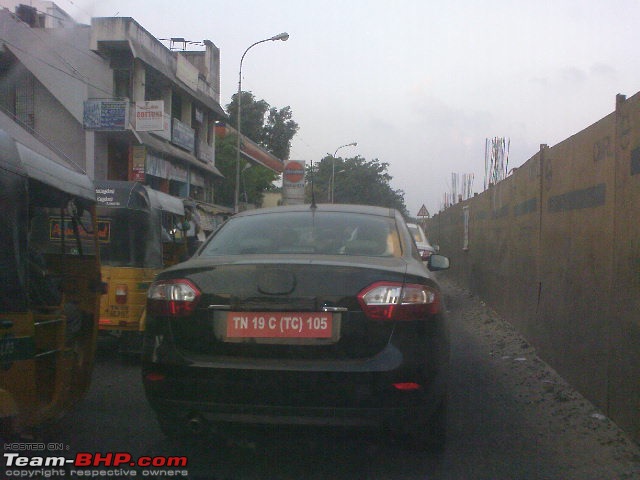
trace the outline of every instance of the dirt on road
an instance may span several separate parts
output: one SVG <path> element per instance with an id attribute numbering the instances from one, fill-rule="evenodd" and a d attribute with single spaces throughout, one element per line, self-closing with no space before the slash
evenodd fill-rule
<path id="1" fill-rule="evenodd" d="M 480 342 L 477 354 L 489 357 L 493 376 L 505 390 L 511 392 L 518 408 L 528 413 L 525 417 L 535 419 L 531 426 L 531 433 L 540 436 L 540 444 L 551 445 L 557 464 L 562 466 L 562 471 L 555 471 L 552 478 L 640 479 L 640 446 L 636 443 L 610 419 L 566 382 L 556 371 L 539 358 L 534 348 L 516 331 L 514 327 L 485 304 L 480 298 L 444 276 L 439 279 L 445 293 L 445 301 L 452 324 L 452 331 L 473 336 Z M 551 478 L 544 475 L 537 478 Z"/>

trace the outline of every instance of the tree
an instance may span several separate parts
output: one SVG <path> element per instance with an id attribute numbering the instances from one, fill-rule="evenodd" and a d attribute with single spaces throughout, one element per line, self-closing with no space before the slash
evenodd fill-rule
<path id="1" fill-rule="evenodd" d="M 252 93 L 243 91 L 241 94 L 241 133 L 261 146 L 265 146 L 264 140 L 265 134 L 265 116 L 271 106 L 264 100 L 256 100 Z M 236 129 L 237 125 L 237 115 L 238 109 L 237 100 L 238 96 L 237 93 L 232 96 L 231 102 L 225 107 L 229 113 L 229 125 Z"/>
<path id="2" fill-rule="evenodd" d="M 222 205 L 228 205 L 232 206 L 234 203 L 234 193 L 236 174 L 236 135 L 229 135 L 220 139 L 216 139 L 215 151 L 216 167 L 224 177 L 222 180 L 216 182 L 215 191 L 215 202 Z"/>
<path id="3" fill-rule="evenodd" d="M 284 160 L 289 158 L 291 142 L 291 140 L 297 132 L 299 128 L 298 124 L 292 119 L 292 113 L 289 105 L 279 110 L 271 107 L 264 130 L 265 136 L 264 141 L 266 146 L 272 154 L 279 158 Z"/>
<path id="4" fill-rule="evenodd" d="M 300 127 L 292 118 L 292 112 L 289 105 L 280 109 L 271 106 L 264 100 L 256 100 L 252 93 L 243 91 L 241 97 L 241 133 L 280 159 L 285 160 L 289 158 L 291 140 Z M 233 94 L 231 102 L 226 106 L 229 113 L 229 125 L 235 128 L 237 124 L 237 94 Z"/>
<path id="5" fill-rule="evenodd" d="M 359 156 L 347 159 L 337 158 L 328 155 L 318 163 L 307 168 L 306 183 L 306 201 L 311 202 L 311 181 L 313 176 L 313 192 L 317 203 L 329 202 L 332 171 L 335 171 L 333 195 L 335 203 L 361 204 L 387 207 L 399 210 L 403 215 L 408 216 L 408 212 L 404 202 L 404 192 L 400 190 L 394 190 L 390 184 L 392 177 L 387 171 L 389 164 L 376 159 L 368 161 Z"/>
<path id="6" fill-rule="evenodd" d="M 236 160 L 236 145 L 237 139 L 236 135 L 229 135 L 216 142 L 216 166 L 225 178 L 216 185 L 216 202 L 223 205 L 233 205 L 235 200 Z M 272 184 L 280 175 L 269 169 L 259 166 L 254 166 L 249 162 L 241 157 L 240 162 L 240 201 L 260 205 L 265 192 L 277 188 Z"/>
<path id="7" fill-rule="evenodd" d="M 280 109 L 271 106 L 264 100 L 257 100 L 252 93 L 243 91 L 241 95 L 241 134 L 250 139 L 281 160 L 285 160 L 289 157 L 291 141 L 298 129 L 298 125 L 292 118 L 291 108 L 287 106 Z M 235 193 L 236 165 L 236 147 L 237 137 L 235 135 L 226 137 L 216 143 L 216 165 L 226 179 L 216 188 L 216 202 L 226 205 L 233 205 Z M 279 174 L 263 167 L 251 165 L 241 157 L 240 166 L 241 171 L 240 186 L 240 201 L 261 205 L 264 192 L 276 189 L 273 183 L 278 178 Z M 235 129 L 237 125 L 237 93 L 232 96 L 231 102 L 226 106 L 229 117 L 229 125 Z"/>

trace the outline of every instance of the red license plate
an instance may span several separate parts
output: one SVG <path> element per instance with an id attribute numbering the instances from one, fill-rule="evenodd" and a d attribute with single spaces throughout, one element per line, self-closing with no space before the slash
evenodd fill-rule
<path id="1" fill-rule="evenodd" d="M 333 313 L 322 312 L 227 312 L 226 332 L 227 338 L 332 338 Z"/>

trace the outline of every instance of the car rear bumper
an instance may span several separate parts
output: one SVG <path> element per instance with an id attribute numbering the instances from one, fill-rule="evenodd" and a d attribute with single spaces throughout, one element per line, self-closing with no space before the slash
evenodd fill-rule
<path id="1" fill-rule="evenodd" d="M 284 425 L 330 427 L 338 426 L 347 427 L 362 427 L 377 428 L 389 425 L 403 425 L 424 423 L 436 409 L 439 404 L 435 402 L 422 406 L 387 408 L 338 408 L 302 407 L 281 407 L 258 405 L 237 405 L 188 403 L 174 400 L 166 400 L 152 403 L 156 411 L 163 413 L 170 412 L 175 418 L 182 419 L 187 424 L 197 418 L 212 423 L 225 423 L 259 425 Z"/>
<path id="2" fill-rule="evenodd" d="M 448 346 L 442 323 L 435 321 L 397 325 L 393 336 L 383 349 L 373 356 L 352 359 L 338 358 L 295 358 L 287 357 L 257 358 L 247 355 L 205 355 L 177 348 L 166 337 L 146 335 L 142 367 L 143 383 L 148 400 L 159 416 L 173 423 L 189 422 L 194 419 L 216 423 L 299 425 L 372 427 L 390 425 L 416 425 L 429 417 L 440 405 L 446 394 L 446 381 L 448 370 Z M 286 347 L 281 350 L 285 353 L 290 349 Z"/>
<path id="3" fill-rule="evenodd" d="M 144 381 L 145 391 L 150 404 L 159 415 L 169 415 L 175 419 L 187 423 L 195 419 L 213 423 L 224 423 L 266 425 L 299 425 L 322 426 L 373 427 L 418 424 L 427 420 L 439 406 L 446 394 L 445 371 L 422 383 L 421 388 L 411 391 L 400 391 L 391 386 L 380 388 L 381 377 L 376 376 L 368 388 L 354 377 L 355 387 L 351 388 L 346 375 L 340 384 L 316 385 L 315 389 L 305 386 L 305 393 L 283 386 L 274 385 L 272 390 L 265 389 L 263 384 L 258 386 L 247 383 L 242 393 L 230 398 L 221 390 L 225 388 L 224 382 L 189 379 L 188 383 L 197 385 L 197 390 L 185 391 L 179 378 L 150 381 L 146 376 Z"/>

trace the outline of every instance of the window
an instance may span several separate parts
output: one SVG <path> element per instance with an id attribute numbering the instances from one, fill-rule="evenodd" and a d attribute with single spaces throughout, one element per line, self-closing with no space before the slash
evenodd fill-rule
<path id="1" fill-rule="evenodd" d="M 16 84 L 15 101 L 15 116 L 21 123 L 27 126 L 31 129 L 35 129 L 34 96 L 34 78 L 31 73 L 27 73 L 22 80 Z"/>
<path id="2" fill-rule="evenodd" d="M 114 79 L 114 96 L 120 98 L 131 98 L 130 91 L 130 69 L 114 69 L 113 73 Z"/>
<path id="3" fill-rule="evenodd" d="M 163 100 L 163 89 L 161 84 L 159 80 L 155 77 L 147 69 L 146 73 L 145 92 L 145 101 Z"/>
<path id="4" fill-rule="evenodd" d="M 182 115 L 182 98 L 177 92 L 173 91 L 171 101 L 171 117 L 180 120 Z"/>
<path id="5" fill-rule="evenodd" d="M 220 229 L 207 245 L 201 254 L 205 256 L 257 254 L 307 254 L 388 257 L 401 255 L 400 241 L 394 220 L 386 217 L 338 212 L 314 213 L 310 211 L 305 212 L 273 213 L 243 217 L 232 219 Z"/>

